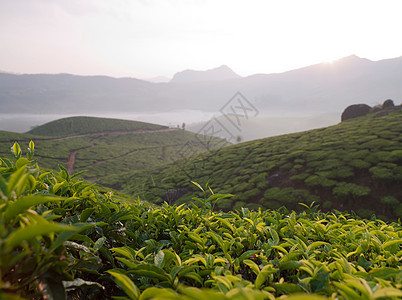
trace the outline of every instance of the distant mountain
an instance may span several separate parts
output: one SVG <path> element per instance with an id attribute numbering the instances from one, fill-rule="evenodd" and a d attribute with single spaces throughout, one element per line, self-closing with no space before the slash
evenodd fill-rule
<path id="1" fill-rule="evenodd" d="M 168 82 L 172 79 L 164 76 L 156 76 L 158 77 L 146 78 L 142 79 L 144 80 L 155 83 L 163 83 Z"/>
<path id="2" fill-rule="evenodd" d="M 397 105 L 402 99 L 402 57 L 377 61 L 360 58 L 354 55 L 329 63 L 322 63 L 282 73 L 272 74 L 258 74 L 242 78 L 225 66 L 206 71 L 184 71 L 176 74 L 170 82 L 162 84 L 131 78 L 114 78 L 103 76 L 76 76 L 67 74 L 47 75 L 42 74 L 30 75 L 0 74 L 0 113 L 11 113 L 48 114 L 53 113 L 76 114 L 112 112 L 119 113 L 163 112 L 177 110 L 198 110 L 219 113 L 220 109 L 239 91 L 251 102 L 260 113 L 280 115 L 290 113 L 317 115 L 330 112 L 339 114 L 346 106 L 356 103 L 366 103 L 370 105 L 380 103 L 389 98 L 394 100 Z"/>
<path id="3" fill-rule="evenodd" d="M 220 66 L 220 67 L 204 71 L 186 70 L 176 73 L 173 77 L 170 82 L 175 83 L 186 83 L 193 82 L 212 81 L 216 81 L 232 79 L 240 78 L 240 76 L 227 66 L 225 65 Z"/>

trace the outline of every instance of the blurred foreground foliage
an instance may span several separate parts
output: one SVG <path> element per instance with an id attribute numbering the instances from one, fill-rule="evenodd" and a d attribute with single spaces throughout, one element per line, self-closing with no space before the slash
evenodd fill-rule
<path id="1" fill-rule="evenodd" d="M 365 220 L 353 215 L 336 211 L 321 213 L 315 205 L 306 206 L 304 212 L 296 213 L 286 209 L 250 211 L 247 207 L 228 212 L 214 211 L 214 204 L 232 195 L 215 194 L 209 187 L 198 186 L 203 192 L 204 197 L 195 199 L 200 205 L 172 205 L 151 206 L 138 200 L 131 202 L 119 200 L 111 193 L 101 193 L 92 185 L 79 178 L 80 174 L 70 175 L 62 165 L 59 172 L 43 171 L 33 159 L 35 150 L 31 141 L 25 158 L 17 142 L 12 146 L 13 160 L 2 158 L 0 164 L 0 299 L 242 299 L 316 299 L 397 299 L 402 297 L 402 273 L 401 260 L 402 230 L 400 222 L 388 223 L 378 219 Z"/>

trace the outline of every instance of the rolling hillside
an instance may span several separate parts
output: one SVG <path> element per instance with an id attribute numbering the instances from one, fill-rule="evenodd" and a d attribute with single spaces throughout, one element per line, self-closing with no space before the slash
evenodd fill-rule
<path id="1" fill-rule="evenodd" d="M 94 133 L 119 132 L 142 131 L 152 131 L 166 129 L 169 127 L 142 122 L 116 119 L 89 117 L 70 117 L 53 121 L 34 128 L 26 133 L 43 136 L 51 136 L 55 137 L 79 135 Z"/>
<path id="2" fill-rule="evenodd" d="M 72 117 L 51 122 L 38 127 L 26 134 L 22 134 L 0 131 L 0 154 L 6 156 L 10 156 L 10 144 L 17 140 L 21 145 L 25 145 L 32 139 L 35 143 L 36 156 L 40 161 L 43 168 L 58 169 L 58 164 L 65 166 L 70 173 L 87 170 L 83 175 L 85 179 L 119 189 L 122 175 L 133 170 L 141 170 L 172 162 L 182 157 L 201 153 L 207 150 L 204 145 L 204 141 L 199 135 L 179 129 L 173 129 L 158 125 L 140 122 L 87 117 Z M 220 139 L 210 138 L 210 148 L 221 147 L 228 144 Z M 192 151 L 185 151 L 190 145 Z"/>
<path id="3" fill-rule="evenodd" d="M 320 204 L 321 209 L 353 210 L 363 217 L 369 217 L 374 213 L 392 218 L 402 217 L 402 191 L 400 187 L 402 183 L 402 110 L 372 113 L 366 116 L 346 121 L 334 126 L 298 133 L 257 140 L 227 147 L 214 152 L 206 153 L 194 158 L 148 170 L 135 172 L 125 179 L 124 191 L 141 197 L 152 202 L 160 203 L 164 201 L 171 203 L 180 203 L 190 201 L 196 191 L 190 181 L 195 181 L 204 186 L 209 180 L 213 190 L 222 193 L 233 193 L 235 197 L 222 200 L 216 204 L 218 208 L 227 209 L 246 207 L 256 209 L 260 207 L 275 209 L 283 205 L 292 209 L 300 207 L 299 202 Z"/>

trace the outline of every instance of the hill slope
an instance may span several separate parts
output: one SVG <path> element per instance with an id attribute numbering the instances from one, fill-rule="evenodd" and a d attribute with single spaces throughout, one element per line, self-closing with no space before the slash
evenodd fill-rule
<path id="1" fill-rule="evenodd" d="M 122 174 L 136 170 L 141 170 L 163 164 L 169 163 L 182 157 L 201 153 L 207 150 L 204 145 L 204 141 L 199 135 L 179 129 L 172 129 L 158 125 L 131 121 L 97 118 L 78 117 L 58 120 L 38 127 L 26 134 L 22 134 L 0 131 L 0 154 L 10 157 L 10 144 L 17 140 L 23 147 L 32 139 L 35 143 L 36 157 L 39 158 L 43 167 L 53 169 L 58 169 L 58 164 L 64 165 L 70 173 L 87 170 L 83 175 L 86 179 L 119 189 L 121 182 Z M 229 144 L 222 140 L 213 138 L 208 146 L 212 148 L 219 147 Z M 192 151 L 186 151 L 190 145 Z"/>
<path id="2" fill-rule="evenodd" d="M 72 117 L 56 120 L 34 128 L 26 133 L 43 136 L 66 136 L 79 135 L 91 133 L 109 132 L 116 131 L 141 131 L 167 129 L 169 127 L 154 124 L 136 121 L 116 119 L 103 118 L 79 116 L 80 117 Z"/>
<path id="3" fill-rule="evenodd" d="M 171 165 L 159 167 L 150 171 L 136 172 L 126 179 L 127 183 L 124 187 L 125 192 L 140 196 L 147 200 L 159 203 L 163 201 L 181 203 L 189 200 L 194 189 L 190 181 L 195 181 L 203 185 L 210 179 L 212 187 L 219 192 L 236 194 L 234 198 L 221 200 L 217 205 L 221 209 L 239 208 L 243 206 L 251 208 L 277 208 L 282 205 L 296 210 L 299 202 L 310 203 L 314 201 L 319 203 L 323 209 L 354 210 L 368 218 L 373 212 L 393 218 L 402 216 L 402 192 L 400 188 L 402 180 L 402 109 L 379 117 L 375 113 L 326 128 L 258 140 L 231 146 Z"/>

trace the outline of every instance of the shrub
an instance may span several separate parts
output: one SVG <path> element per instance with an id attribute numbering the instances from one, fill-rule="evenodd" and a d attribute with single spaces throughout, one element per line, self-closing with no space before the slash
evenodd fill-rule
<path id="1" fill-rule="evenodd" d="M 322 161 L 322 160 L 327 158 L 328 157 L 328 153 L 325 151 L 309 151 L 308 153 L 307 151 L 306 159 L 308 162 L 311 161 Z"/>
<path id="2" fill-rule="evenodd" d="M 307 190 L 299 189 L 294 189 L 291 187 L 289 187 L 282 189 L 276 187 L 274 188 L 268 189 L 264 194 L 264 199 L 269 200 L 275 200 L 283 204 L 287 203 L 292 204 L 292 203 L 305 202 L 310 203 L 314 201 L 318 202 L 320 200 L 319 197 L 310 194 Z"/>
<path id="3" fill-rule="evenodd" d="M 380 201 L 382 205 L 383 204 L 390 207 L 397 207 L 399 203 L 399 202 L 395 197 L 391 196 L 385 196 L 387 197 L 383 197 Z"/>
<path id="4" fill-rule="evenodd" d="M 394 150 L 393 152 L 392 150 L 390 157 L 390 161 L 398 162 L 401 163 L 402 161 L 402 150 Z"/>
<path id="5" fill-rule="evenodd" d="M 298 150 L 296 151 L 295 151 L 291 153 L 288 154 L 288 157 L 291 158 L 301 159 L 302 158 L 306 155 L 306 152 L 303 150 Z"/>
<path id="6" fill-rule="evenodd" d="M 252 183 L 262 182 L 266 182 L 267 180 L 268 173 L 267 172 L 263 172 L 257 175 L 254 175 L 250 180 L 249 182 Z"/>
<path id="7" fill-rule="evenodd" d="M 272 210 L 277 209 L 281 207 L 281 204 L 273 200 L 269 201 L 262 200 L 262 204 L 265 208 L 272 209 Z"/>
<path id="8" fill-rule="evenodd" d="M 368 169 L 371 165 L 370 163 L 360 159 L 354 159 L 348 163 L 350 166 L 360 169 Z"/>
<path id="9" fill-rule="evenodd" d="M 355 151 L 348 153 L 348 156 L 353 159 L 365 159 L 370 152 L 367 150 L 357 150 L 359 151 Z"/>
<path id="10" fill-rule="evenodd" d="M 401 218 L 402 220 L 402 203 L 398 205 L 395 210 L 395 215 L 398 217 L 396 218 Z"/>
<path id="11" fill-rule="evenodd" d="M 357 213 L 361 218 L 370 219 L 374 214 L 375 216 L 375 212 L 372 210 L 367 209 L 363 208 L 359 208 L 357 211 Z"/>
<path id="12" fill-rule="evenodd" d="M 235 193 L 244 192 L 254 188 L 254 184 L 248 182 L 244 182 L 239 184 L 238 184 L 233 187 L 233 192 Z"/>
<path id="13" fill-rule="evenodd" d="M 304 164 L 305 162 L 305 160 L 300 158 L 298 158 L 294 160 L 294 163 L 299 164 Z"/>
<path id="14" fill-rule="evenodd" d="M 293 165 L 292 163 L 287 163 L 283 165 L 279 168 L 286 170 L 288 170 L 292 169 Z"/>
<path id="15" fill-rule="evenodd" d="M 348 183 L 342 182 L 343 183 L 338 183 L 336 187 L 333 188 L 333 195 L 340 198 L 344 198 L 351 197 L 355 198 L 362 197 L 369 195 L 370 191 L 370 188 L 362 186 L 357 185 L 352 183 Z"/>
<path id="16" fill-rule="evenodd" d="M 249 200 L 253 198 L 259 194 L 260 194 L 260 190 L 256 188 L 249 190 L 243 193 L 243 194 L 245 198 L 244 200 Z"/>
<path id="17" fill-rule="evenodd" d="M 256 187 L 260 190 L 265 190 L 268 186 L 269 185 L 267 180 L 263 181 L 261 181 L 257 183 Z"/>
<path id="18" fill-rule="evenodd" d="M 218 209 L 227 210 L 231 209 L 231 208 L 233 204 L 233 200 L 229 198 L 225 198 L 227 199 L 222 199 L 217 202 L 216 206 Z"/>
<path id="19" fill-rule="evenodd" d="M 395 148 L 395 146 L 397 146 L 395 141 L 387 140 L 379 138 L 377 138 L 360 145 L 361 148 L 364 148 L 372 150 L 380 150 L 378 149 L 385 150 L 389 150 L 387 149 L 394 150 Z"/>
<path id="20" fill-rule="evenodd" d="M 394 179 L 394 175 L 391 169 L 384 167 L 378 166 L 376 166 L 369 169 L 369 170 L 372 175 L 373 178 L 378 179 L 385 181 L 390 181 Z"/>
<path id="21" fill-rule="evenodd" d="M 278 193 L 280 193 L 280 188 L 276 187 L 272 187 L 274 188 L 271 188 L 265 191 L 264 195 L 264 199 L 266 199 L 271 200 L 275 198 Z"/>
<path id="22" fill-rule="evenodd" d="M 247 203 L 245 207 L 251 210 L 257 210 L 262 207 L 261 206 L 261 205 L 254 203 Z"/>
<path id="23" fill-rule="evenodd" d="M 238 210 L 244 207 L 245 207 L 246 203 L 247 202 L 241 201 L 235 201 L 233 208 L 233 210 Z"/>
<path id="24" fill-rule="evenodd" d="M 327 187 L 334 186 L 336 183 L 336 181 L 328 179 L 328 178 L 322 176 L 312 175 L 313 176 L 309 176 L 305 181 L 305 183 L 309 186 L 316 186 Z"/>
<path id="25" fill-rule="evenodd" d="M 352 168 L 347 166 L 341 166 L 341 167 L 331 170 L 327 177 L 335 179 L 336 178 L 341 178 L 343 179 L 348 178 L 354 176 L 354 173 Z"/>
<path id="26" fill-rule="evenodd" d="M 317 168 L 317 170 L 322 171 L 331 170 L 335 168 L 337 168 L 341 165 L 342 165 L 341 161 L 337 159 L 328 159 L 321 161 Z"/>
<path id="27" fill-rule="evenodd" d="M 333 204 L 332 202 L 327 200 L 328 201 L 326 201 L 322 204 L 323 208 L 328 210 L 329 209 L 331 208 Z"/>
<path id="28" fill-rule="evenodd" d="M 310 175 L 306 173 L 302 173 L 300 174 L 294 175 L 289 178 L 292 180 L 303 180 L 310 176 Z"/>

